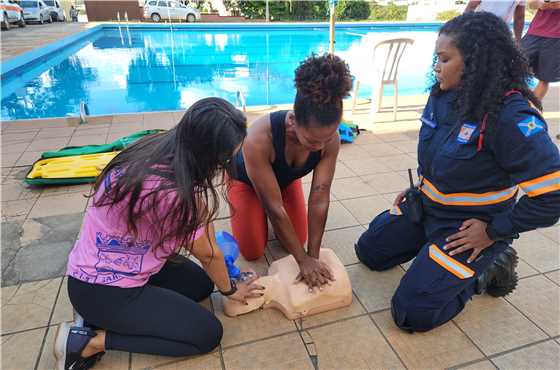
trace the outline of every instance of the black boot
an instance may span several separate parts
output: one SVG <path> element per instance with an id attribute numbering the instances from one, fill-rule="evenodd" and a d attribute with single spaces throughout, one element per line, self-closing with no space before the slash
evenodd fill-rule
<path id="1" fill-rule="evenodd" d="M 496 297 L 503 297 L 510 293 L 517 287 L 518 277 L 515 269 L 518 263 L 518 257 L 516 252 L 513 248 L 507 247 L 504 251 L 499 254 L 491 266 L 477 278 L 476 287 L 476 293 L 481 294 L 485 292 L 491 296 Z"/>

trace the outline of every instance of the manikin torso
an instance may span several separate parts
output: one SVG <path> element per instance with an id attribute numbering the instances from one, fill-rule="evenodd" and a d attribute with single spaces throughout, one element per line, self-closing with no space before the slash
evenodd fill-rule
<path id="1" fill-rule="evenodd" d="M 253 311 L 261 307 L 266 308 L 272 307 L 281 311 L 287 318 L 292 320 L 351 305 L 352 299 L 352 290 L 349 278 L 344 266 L 333 251 L 329 249 L 320 249 L 320 259 L 330 267 L 335 279 L 330 285 L 326 285 L 320 290 L 316 289 L 315 292 L 309 292 L 308 286 L 303 282 L 294 283 L 299 272 L 299 268 L 293 256 L 288 256 L 274 262 L 270 265 L 267 276 L 260 277 L 255 283 L 266 287 L 263 297 L 248 299 L 248 305 L 224 297 L 224 313 L 229 316 L 236 316 Z"/>

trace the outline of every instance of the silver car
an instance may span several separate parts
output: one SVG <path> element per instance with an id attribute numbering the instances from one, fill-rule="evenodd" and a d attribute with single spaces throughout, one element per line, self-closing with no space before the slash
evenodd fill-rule
<path id="1" fill-rule="evenodd" d="M 46 22 L 52 23 L 52 19 L 50 10 L 48 6 L 41 0 L 23 0 L 20 4 L 24 11 L 24 20 L 27 22 L 38 22 L 42 24 Z"/>

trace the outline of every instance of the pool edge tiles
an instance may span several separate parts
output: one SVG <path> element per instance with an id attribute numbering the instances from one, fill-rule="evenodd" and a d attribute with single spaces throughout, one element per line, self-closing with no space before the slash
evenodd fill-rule
<path id="1" fill-rule="evenodd" d="M 9 59 L 2 61 L 0 68 L 0 80 L 4 81 L 5 80 L 21 73 L 24 69 L 29 68 L 46 59 L 53 54 L 66 47 L 79 42 L 95 33 L 103 31 L 105 25 L 96 25 L 94 27 L 78 32 L 46 45 L 33 50 L 28 51 Z"/>

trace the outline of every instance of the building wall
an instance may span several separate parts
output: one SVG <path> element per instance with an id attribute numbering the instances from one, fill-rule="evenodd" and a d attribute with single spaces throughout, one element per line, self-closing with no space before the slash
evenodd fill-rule
<path id="1" fill-rule="evenodd" d="M 124 19 L 124 13 L 126 12 L 129 20 L 138 20 L 143 18 L 143 12 L 142 7 L 139 6 L 138 0 L 84 0 L 88 19 L 88 21 L 96 21 L 117 20 L 117 12 L 119 12 L 121 19 Z"/>

